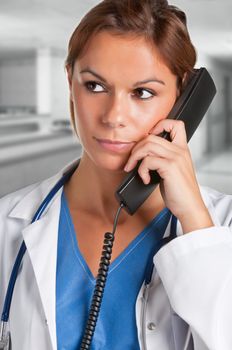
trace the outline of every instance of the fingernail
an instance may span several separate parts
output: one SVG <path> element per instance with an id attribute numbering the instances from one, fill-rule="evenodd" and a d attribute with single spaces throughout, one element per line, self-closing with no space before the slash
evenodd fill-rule
<path id="1" fill-rule="evenodd" d="M 143 180 L 144 184 L 148 184 L 149 183 L 149 179 L 146 177 L 147 178 L 143 178 Z"/>
<path id="2" fill-rule="evenodd" d="M 130 168 L 128 164 L 124 167 L 124 171 L 127 171 L 125 172 L 129 171 Z"/>

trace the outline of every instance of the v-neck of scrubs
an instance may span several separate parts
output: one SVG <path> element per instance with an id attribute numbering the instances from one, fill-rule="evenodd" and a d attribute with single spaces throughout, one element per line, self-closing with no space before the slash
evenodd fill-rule
<path id="1" fill-rule="evenodd" d="M 161 212 L 156 215 L 148 224 L 122 251 L 109 265 L 108 275 L 110 275 L 120 264 L 136 247 L 149 233 L 158 223 L 164 216 L 170 214 L 169 208 L 164 208 Z M 75 255 L 90 279 L 92 283 L 95 283 L 96 279 L 93 274 L 86 261 L 79 247 L 77 238 L 76 236 L 74 224 L 72 219 L 67 200 L 63 190 L 61 199 L 69 228 L 68 232 L 72 241 L 72 247 Z M 158 238 L 163 239 L 163 232 L 161 237 Z"/>

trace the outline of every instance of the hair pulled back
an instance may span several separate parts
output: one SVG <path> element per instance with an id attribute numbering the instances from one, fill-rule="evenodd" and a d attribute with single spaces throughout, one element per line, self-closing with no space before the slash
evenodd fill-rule
<path id="1" fill-rule="evenodd" d="M 83 55 L 92 36 L 102 31 L 107 31 L 115 35 L 123 36 L 128 34 L 137 37 L 143 37 L 150 43 L 157 47 L 162 58 L 173 74 L 177 76 L 177 81 L 180 89 L 184 76 L 187 76 L 193 69 L 196 62 L 196 52 L 188 33 L 186 16 L 184 12 L 175 6 L 168 4 L 168 1 L 164 0 L 104 0 L 89 11 L 82 19 L 70 38 L 68 49 L 68 54 L 66 60 L 66 67 L 71 67 L 72 72 L 75 61 Z M 70 99 L 70 108 L 73 125 L 74 123 L 74 113 L 72 101 Z"/>

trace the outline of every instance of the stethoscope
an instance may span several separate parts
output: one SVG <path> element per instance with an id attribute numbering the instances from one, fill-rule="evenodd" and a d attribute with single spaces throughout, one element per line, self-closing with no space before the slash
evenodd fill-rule
<path id="1" fill-rule="evenodd" d="M 94 332 L 101 304 L 111 256 L 115 232 L 120 212 L 123 207 L 122 203 L 116 213 L 112 232 L 105 233 L 102 254 L 97 277 L 88 319 L 86 325 L 80 349 L 85 350 L 89 349 Z M 15 285 L 22 260 L 27 249 L 24 240 L 21 245 L 12 270 L 3 306 L 3 311 L 1 316 L 0 339 L 0 350 L 11 350 L 11 343 L 10 332 L 8 329 L 9 314 Z M 50 191 L 40 205 L 33 218 L 31 224 L 40 219 L 42 215 L 57 193 L 71 177 L 79 164 L 79 160 L 72 168 L 68 170 Z M 177 219 L 173 214 L 172 217 L 169 236 L 161 240 L 159 248 L 166 243 L 175 237 L 176 237 L 176 233 Z M 153 262 L 147 266 L 145 277 L 145 286 L 150 283 L 154 266 Z"/>

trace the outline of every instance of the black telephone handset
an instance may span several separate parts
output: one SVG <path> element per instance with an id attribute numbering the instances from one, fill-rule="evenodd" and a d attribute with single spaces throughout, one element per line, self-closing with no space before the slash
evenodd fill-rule
<path id="1" fill-rule="evenodd" d="M 194 69 L 183 92 L 176 102 L 171 111 L 166 118 L 171 119 L 175 119 L 184 121 L 188 142 L 197 128 L 210 105 L 216 93 L 216 87 L 211 77 L 205 68 L 201 68 L 199 69 Z M 141 160 L 134 169 L 130 172 L 128 174 L 116 191 L 115 195 L 120 204 L 124 204 L 124 209 L 132 216 L 136 211 L 153 191 L 159 183 L 161 178 L 156 171 L 150 171 L 151 180 L 149 184 L 145 185 L 142 180 L 137 171 Z M 170 140 L 169 133 L 165 132 L 160 136 Z"/>

